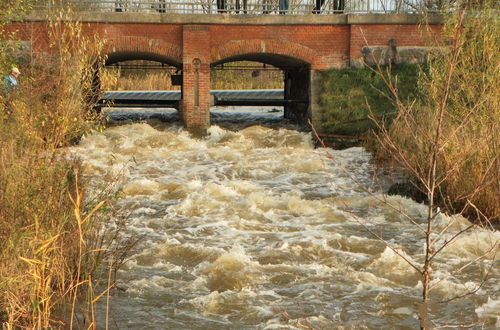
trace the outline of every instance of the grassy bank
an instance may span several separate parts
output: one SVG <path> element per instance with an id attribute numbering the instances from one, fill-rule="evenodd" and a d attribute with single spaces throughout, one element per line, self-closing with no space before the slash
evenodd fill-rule
<path id="1" fill-rule="evenodd" d="M 369 118 L 370 116 L 390 122 L 395 116 L 397 112 L 395 99 L 385 81 L 390 76 L 400 94 L 401 99 L 419 98 L 418 79 L 421 67 L 415 64 L 400 64 L 389 68 L 382 68 L 382 75 L 378 74 L 371 68 L 358 68 L 332 69 L 323 74 L 320 96 L 321 119 L 323 127 L 319 128 L 321 132 L 330 134 L 351 135 L 359 135 L 376 128 L 374 122 Z"/>
<path id="2" fill-rule="evenodd" d="M 79 23 L 49 22 L 52 57 L 33 53 L 29 64 L 13 62 L 10 57 L 3 57 L 0 66 L 6 68 L 16 65 L 21 69 L 20 86 L 10 89 L 8 93 L 0 96 L 0 322 L 5 329 L 32 328 L 40 329 L 63 328 L 78 324 L 83 327 L 94 327 L 93 307 L 99 292 L 93 289 L 99 266 L 113 251 L 109 249 L 114 237 L 105 231 L 104 222 L 109 213 L 105 212 L 107 192 L 89 197 L 80 162 L 65 156 L 62 148 L 69 145 L 89 130 L 98 128 L 98 119 L 90 110 L 91 95 L 84 92 L 91 90 L 92 76 L 98 57 L 100 41 L 83 39 Z M 64 308 L 70 313 L 57 313 Z"/>
<path id="3" fill-rule="evenodd" d="M 386 160 L 406 169 L 413 195 L 421 199 L 438 203 L 441 208 L 453 213 L 460 213 L 472 219 L 485 222 L 490 220 L 498 222 L 500 215 L 500 205 L 497 200 L 500 195 L 500 154 L 499 149 L 500 115 L 498 78 L 500 63 L 498 51 L 500 36 L 498 17 L 494 15 L 493 3 L 487 1 L 483 3 L 465 2 L 466 11 L 457 11 L 447 16 L 442 39 L 430 42 L 429 46 L 443 50 L 440 55 L 424 65 L 402 64 L 379 68 L 363 68 L 333 69 L 323 73 L 320 97 L 322 127 L 317 128 L 321 133 L 344 135 L 358 135 L 370 132 L 376 132 L 367 141 L 377 158 Z M 472 12 L 482 13 L 475 16 Z"/>

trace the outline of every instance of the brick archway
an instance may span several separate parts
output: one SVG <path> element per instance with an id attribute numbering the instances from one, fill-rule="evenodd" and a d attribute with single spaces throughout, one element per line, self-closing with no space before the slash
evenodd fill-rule
<path id="1" fill-rule="evenodd" d="M 132 36 L 123 36 L 125 37 L 111 38 L 107 38 L 103 53 L 109 55 L 114 54 L 114 58 L 109 61 L 113 63 L 130 59 L 141 59 L 152 60 L 162 62 L 179 68 L 182 67 L 182 49 L 180 46 L 157 39 L 152 39 L 144 37 Z"/>
<path id="2" fill-rule="evenodd" d="M 217 45 L 211 48 L 211 59 L 213 64 L 223 63 L 230 59 L 237 59 L 246 54 L 272 54 L 284 56 L 282 58 L 296 59 L 303 64 L 307 64 L 312 65 L 318 57 L 314 50 L 303 45 L 291 42 L 278 40 L 268 40 L 252 39 L 250 40 L 236 40 Z M 277 63 L 268 63 L 274 65 Z"/>
<path id="3" fill-rule="evenodd" d="M 250 40 L 239 40 L 226 42 L 211 48 L 211 52 L 212 66 L 235 61 L 254 61 L 268 64 L 281 69 L 284 73 L 284 97 L 285 101 L 284 110 L 284 117 L 299 122 L 305 122 L 309 114 L 310 94 L 310 76 L 311 68 L 318 60 L 319 56 L 312 49 L 300 44 L 288 41 L 276 40 L 261 40 L 254 39 Z"/>

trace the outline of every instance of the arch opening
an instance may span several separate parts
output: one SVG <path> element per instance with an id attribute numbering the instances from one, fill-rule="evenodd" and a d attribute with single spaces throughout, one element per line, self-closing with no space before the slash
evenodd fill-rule
<path id="1" fill-rule="evenodd" d="M 262 104 L 276 104 L 276 107 L 273 106 L 268 110 L 273 113 L 275 119 L 277 110 L 281 111 L 281 118 L 294 123 L 305 124 L 309 116 L 310 96 L 310 77 L 311 65 L 307 62 L 301 59 L 285 55 L 272 53 L 246 53 L 231 56 L 215 61 L 211 64 L 212 76 L 211 85 L 218 87 L 226 85 L 230 89 L 262 90 Z M 246 73 L 237 73 L 236 75 L 240 77 L 240 84 L 233 84 L 237 88 L 232 88 L 230 82 L 221 84 L 221 80 L 229 75 L 217 74 L 218 71 L 223 71 L 231 70 L 233 67 L 235 71 L 250 71 L 251 77 Z M 281 90 L 281 95 L 277 101 L 275 93 L 266 93 L 265 89 Z M 263 84 L 255 81 L 259 79 L 263 80 L 270 79 L 274 79 L 274 81 L 268 81 Z M 240 105 L 251 104 L 248 100 L 243 100 Z M 234 100 L 234 102 L 228 104 L 238 105 L 238 100 Z M 265 99 L 270 97 L 275 99 L 268 102 Z M 269 72 L 275 72 L 271 76 Z M 259 94 L 254 92 L 255 96 Z M 217 97 L 215 101 L 217 105 Z"/>
<path id="2" fill-rule="evenodd" d="M 235 55 L 213 62 L 212 65 L 213 66 L 221 65 L 228 62 L 245 61 L 259 62 L 270 65 L 285 70 L 288 68 L 307 67 L 311 65 L 308 62 L 294 57 L 281 54 L 269 53 L 246 53 L 242 54 Z"/>
<path id="3" fill-rule="evenodd" d="M 113 107 L 110 113 L 111 118 L 116 120 L 127 119 L 159 119 L 163 121 L 179 121 L 178 109 L 181 98 L 181 86 L 176 83 L 180 74 L 182 64 L 167 56 L 155 53 L 139 51 L 117 51 L 107 55 L 104 68 L 97 73 L 100 86 L 104 93 L 102 104 L 109 104 Z"/>

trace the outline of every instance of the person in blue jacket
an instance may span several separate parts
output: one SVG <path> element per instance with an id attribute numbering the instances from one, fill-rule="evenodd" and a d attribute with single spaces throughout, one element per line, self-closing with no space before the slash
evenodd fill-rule
<path id="1" fill-rule="evenodd" d="M 4 77 L 3 82 L 3 86 L 5 93 L 8 93 L 11 89 L 11 88 L 15 87 L 19 84 L 17 79 L 21 73 L 17 67 L 13 67 L 10 73 Z"/>
<path id="2" fill-rule="evenodd" d="M 11 90 L 19 84 L 17 79 L 20 74 L 19 68 L 13 67 L 10 73 L 3 78 L 3 88 L 0 89 L 1 93 L 0 94 L 0 117 L 2 121 L 10 118 L 13 112 L 13 106 L 11 98 L 7 96 Z"/>

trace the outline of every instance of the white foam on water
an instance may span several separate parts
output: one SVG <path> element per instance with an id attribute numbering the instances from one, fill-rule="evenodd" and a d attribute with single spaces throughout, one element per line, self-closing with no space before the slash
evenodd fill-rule
<path id="1" fill-rule="evenodd" d="M 377 276 L 372 273 L 362 271 L 360 272 L 350 272 L 348 275 L 350 279 L 359 283 L 356 287 L 355 293 L 361 293 L 369 291 L 374 289 L 381 290 L 391 290 L 398 286 L 394 282 L 382 277 Z"/>
<path id="2" fill-rule="evenodd" d="M 404 321 L 404 326 L 418 326 L 418 321 L 412 319 L 412 307 L 420 298 L 419 275 L 405 261 L 368 232 L 367 228 L 377 233 L 415 265 L 421 267 L 424 246 L 421 232 L 404 214 L 421 224 L 425 221 L 427 207 L 400 196 L 384 196 L 378 193 L 378 183 L 373 181 L 373 167 L 370 154 L 358 147 L 344 150 L 314 149 L 311 134 L 289 130 L 251 126 L 235 132 L 216 126 L 210 127 L 206 137 L 194 138 L 176 125 L 157 129 L 144 123 L 115 127 L 88 135 L 70 153 L 82 158 L 89 177 L 94 183 L 118 177 L 121 191 L 117 205 L 131 213 L 124 230 L 130 237 L 143 237 L 117 276 L 127 291 L 113 297 L 118 309 L 128 310 L 124 315 L 115 315 L 116 322 L 124 328 L 133 322 L 133 327 L 298 329 L 309 326 L 320 328 L 386 328 Z M 437 298 L 445 299 L 476 287 L 484 273 L 489 269 L 492 280 L 464 303 L 477 305 L 476 314 L 467 315 L 467 322 L 488 314 L 489 323 L 498 321 L 496 296 L 487 302 L 484 294 L 498 290 L 499 269 L 491 260 L 481 260 L 458 277 L 452 271 L 483 255 L 491 257 L 498 248 L 491 249 L 500 236 L 474 227 L 443 250 L 433 266 L 434 283 L 443 279 L 434 291 Z M 466 220 L 440 214 L 435 218 L 433 239 L 441 244 L 467 225 Z M 459 304 L 433 312 L 437 318 L 449 319 L 461 314 L 464 306 Z M 149 317 L 140 313 L 144 305 L 148 306 Z M 435 236 L 446 226 L 449 231 L 441 237 Z"/>
<path id="3" fill-rule="evenodd" d="M 125 196 L 144 195 L 150 195 L 158 191 L 160 185 L 158 182 L 148 179 L 141 178 L 143 179 L 137 179 L 130 182 L 125 185 L 122 192 Z"/>
<path id="4" fill-rule="evenodd" d="M 418 267 L 420 266 L 413 258 L 403 251 L 398 248 L 397 253 L 392 249 L 387 246 L 383 253 L 378 256 L 368 267 L 368 269 L 378 276 L 388 279 L 394 282 L 410 286 L 414 283 L 416 284 L 419 278 L 419 276 L 415 269 L 410 264 L 410 263 Z"/>
<path id="5" fill-rule="evenodd" d="M 494 258 L 500 254 L 500 232 L 494 232 L 483 229 L 478 228 L 464 233 L 447 245 L 442 252 L 441 257 L 444 258 L 450 258 L 450 257 L 469 260 L 481 257 L 488 259 Z M 443 244 L 451 240 L 458 230 L 456 229 L 449 230 L 437 243 Z"/>
<path id="6" fill-rule="evenodd" d="M 230 252 L 222 255 L 206 267 L 204 272 L 207 277 L 207 286 L 210 291 L 216 291 L 220 292 L 228 290 L 236 290 L 254 286 L 259 279 L 258 264 L 250 259 L 241 246 L 237 245 L 232 248 Z"/>
<path id="7" fill-rule="evenodd" d="M 270 313 L 266 311 L 262 307 L 254 308 L 254 301 L 258 298 L 254 291 L 246 289 L 235 291 L 226 291 L 222 292 L 214 291 L 204 296 L 199 296 L 188 301 L 199 310 L 201 310 L 205 315 L 210 314 L 228 314 L 236 310 L 244 313 L 251 314 L 255 313 L 265 317 L 268 317 Z"/>
<path id="8" fill-rule="evenodd" d="M 481 320 L 489 320 L 492 325 L 496 327 L 500 327 L 500 299 L 493 299 L 489 296 L 487 302 L 480 306 L 475 309 L 475 312 Z"/>

